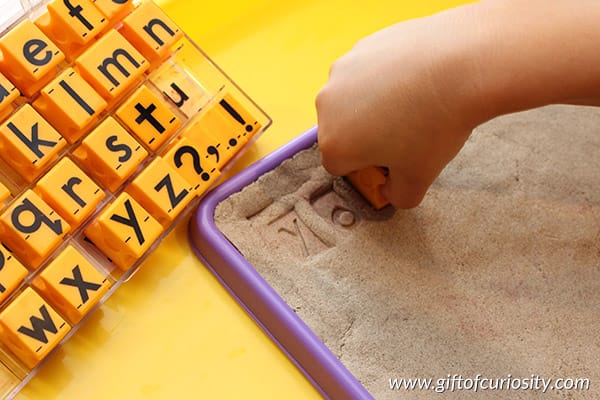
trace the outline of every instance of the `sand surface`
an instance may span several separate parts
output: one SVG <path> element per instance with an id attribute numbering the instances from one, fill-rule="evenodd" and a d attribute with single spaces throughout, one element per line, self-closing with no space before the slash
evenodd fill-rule
<path id="1" fill-rule="evenodd" d="M 458 157 L 446 168 L 419 207 L 408 211 L 372 211 L 343 180 L 329 176 L 320 165 L 318 149 L 303 152 L 217 207 L 216 223 L 253 265 L 377 399 L 600 399 L 600 110 L 586 107 L 552 106 L 498 118 L 476 129 Z M 587 378 L 591 382 L 588 391 L 555 391 L 519 390 L 449 392 L 390 390 L 389 378 L 446 378 L 455 374 L 470 379 L 478 375 L 489 378 Z"/>

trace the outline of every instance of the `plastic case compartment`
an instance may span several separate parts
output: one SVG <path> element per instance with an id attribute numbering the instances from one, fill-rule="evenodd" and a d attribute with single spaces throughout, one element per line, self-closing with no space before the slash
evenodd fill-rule
<path id="1" fill-rule="evenodd" d="M 105 275 L 111 286 L 78 321 L 69 320 L 70 329 L 36 365 L 28 365 L 14 353 L 15 348 L 0 344 L 0 398 L 11 398 L 27 383 L 50 356 L 77 331 L 91 313 L 105 301 L 118 287 L 136 272 L 144 260 L 172 230 L 179 222 L 188 217 L 205 193 L 218 182 L 235 162 L 271 124 L 271 119 L 182 31 L 180 36 L 169 48 L 165 55 L 150 61 L 151 67 L 132 83 L 101 112 L 97 121 L 82 130 L 81 137 L 71 140 L 41 172 L 27 181 L 20 172 L 4 160 L 0 160 L 0 182 L 10 191 L 0 203 L 0 214 L 7 213 L 24 193 L 32 189 L 62 160 L 83 164 L 76 153 L 85 137 L 108 117 L 122 118 L 116 112 L 143 86 L 165 105 L 181 122 L 180 127 L 159 145 L 144 144 L 148 156 L 134 167 L 130 176 L 113 189 L 104 182 L 99 186 L 104 193 L 104 199 L 98 203 L 94 211 L 64 236 L 64 240 L 47 253 L 36 267 L 28 270 L 26 276 L 0 301 L 0 311 L 4 311 L 22 294 L 38 290 L 35 282 L 43 270 L 61 255 L 71 244 L 96 269 Z M 193 159 L 194 154 L 188 149 L 185 164 L 194 160 L 194 171 L 204 182 L 194 187 L 198 194 L 170 221 L 165 221 L 149 247 L 128 266 L 118 266 L 95 245 L 87 240 L 86 229 L 109 208 L 111 203 L 127 190 L 132 190 L 131 182 L 159 157 L 167 160 L 170 151 L 180 138 L 184 138 L 214 162 L 221 156 L 221 167 L 215 167 L 211 172 L 213 180 L 203 179 L 208 175 L 205 170 L 198 171 L 200 161 Z M 0 40 L 24 20 L 51 22 L 47 13 L 49 0 L 0 0 Z M 235 127 L 236 137 L 219 138 L 219 145 L 202 142 L 201 134 L 209 128 L 202 127 L 202 120 L 212 110 L 218 110 L 222 115 L 220 128 L 225 123 Z M 0 116 L 2 125 L 13 114 L 40 98 L 39 90 L 33 90 L 28 96 L 20 95 Z M 95 45 L 87 44 L 82 52 L 61 62 L 56 67 L 55 75 L 46 74 L 49 82 L 68 68 L 73 67 L 84 53 Z M 126 14 L 113 18 L 114 28 L 98 33 L 98 39 L 125 27 L 121 22 Z M 133 0 L 131 4 L 137 7 L 151 3 L 151 0 Z M 84 170 L 91 174 L 98 167 L 86 165 Z"/>

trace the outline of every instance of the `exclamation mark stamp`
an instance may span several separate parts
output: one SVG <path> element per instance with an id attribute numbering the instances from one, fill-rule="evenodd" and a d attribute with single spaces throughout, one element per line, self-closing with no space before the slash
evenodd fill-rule
<path id="1" fill-rule="evenodd" d="M 244 126 L 245 131 L 248 133 L 252 133 L 254 129 L 252 125 L 247 123 L 243 117 L 239 114 L 231 104 L 224 99 L 222 99 L 219 103 L 221 107 L 239 123 Z"/>

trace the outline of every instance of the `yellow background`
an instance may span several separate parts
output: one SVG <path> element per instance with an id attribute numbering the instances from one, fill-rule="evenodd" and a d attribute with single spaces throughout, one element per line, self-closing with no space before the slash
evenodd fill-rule
<path id="1" fill-rule="evenodd" d="M 184 222 L 161 244 L 132 279 L 120 287 L 109 299 L 55 355 L 21 393 L 17 399 L 304 399 L 319 398 L 318 394 L 241 309 L 190 251 Z M 419 1 L 396 0 L 376 1 L 320 0 L 288 1 L 263 0 L 249 1 L 236 0 L 226 1 L 158 0 L 161 6 L 201 48 L 271 116 L 274 123 L 242 160 L 238 169 L 264 156 L 315 124 L 314 97 L 327 78 L 329 65 L 363 36 L 400 20 L 422 16 L 466 1 L 457 0 Z"/>

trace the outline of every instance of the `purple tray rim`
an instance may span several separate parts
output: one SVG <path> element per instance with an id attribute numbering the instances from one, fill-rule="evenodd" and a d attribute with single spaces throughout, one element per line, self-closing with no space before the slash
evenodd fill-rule
<path id="1" fill-rule="evenodd" d="M 283 146 L 248 167 L 226 181 L 206 196 L 201 202 L 190 220 L 189 229 L 190 243 L 195 254 L 261 328 L 301 371 L 305 376 L 320 392 L 324 397 L 334 399 L 374 399 L 341 362 L 321 341 L 230 242 L 217 227 L 214 220 L 214 213 L 217 205 L 233 194 L 238 192 L 300 151 L 309 148 L 317 142 L 317 127 L 314 126 Z M 299 347 L 303 351 L 291 350 Z"/>

